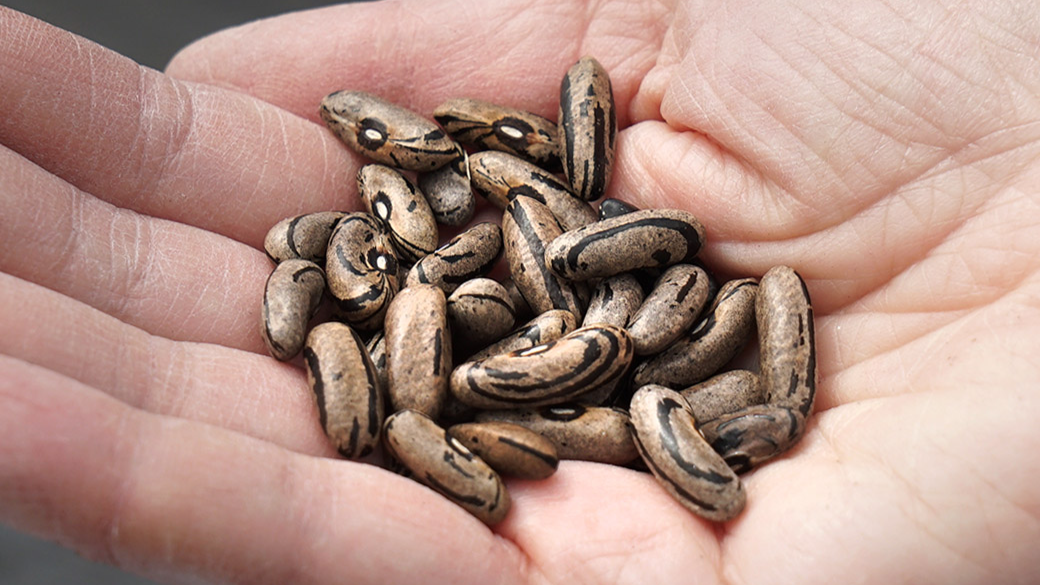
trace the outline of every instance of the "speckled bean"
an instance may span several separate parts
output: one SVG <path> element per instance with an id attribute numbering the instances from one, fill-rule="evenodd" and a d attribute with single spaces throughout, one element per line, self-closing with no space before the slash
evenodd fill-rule
<path id="1" fill-rule="evenodd" d="M 449 226 L 463 226 L 473 217 L 476 201 L 471 186 L 467 153 L 460 146 L 458 155 L 449 163 L 437 170 L 419 174 L 417 180 L 420 190 L 424 193 L 437 224 Z"/>
<path id="2" fill-rule="evenodd" d="M 500 339 L 506 335 L 514 328 L 516 319 L 515 311 L 508 293 L 502 285 L 492 279 L 478 278 L 462 284 L 447 298 L 447 309 L 450 326 L 455 340 L 471 347 L 478 348 Z"/>
<path id="3" fill-rule="evenodd" d="M 449 294 L 464 282 L 488 274 L 500 256 L 503 248 L 501 228 L 496 224 L 488 222 L 479 223 L 455 236 L 450 241 L 416 263 L 409 272 L 405 283 L 407 287 L 417 284 L 433 284 Z"/>
<path id="4" fill-rule="evenodd" d="M 272 227 L 266 235 L 264 245 L 267 256 L 277 263 L 290 259 L 300 259 L 309 260 L 319 265 L 324 265 L 330 236 L 334 226 L 346 213 L 336 211 L 324 211 L 295 216 L 281 220 Z"/>
<path id="5" fill-rule="evenodd" d="M 386 310 L 398 287 L 398 263 L 392 242 L 375 219 L 367 213 L 358 212 L 345 215 L 336 225 L 330 238 L 326 269 L 328 287 L 340 317 L 363 330 L 375 330 L 380 327 Z"/>
<path id="6" fill-rule="evenodd" d="M 577 328 L 577 323 L 572 313 L 564 310 L 549 310 L 535 317 L 503 338 L 471 356 L 468 361 L 478 360 L 495 355 L 524 350 L 556 340 L 573 331 Z"/>
<path id="7" fill-rule="evenodd" d="M 484 411 L 477 414 L 476 421 L 487 422 L 497 421 L 523 426 L 550 440 L 555 445 L 560 459 L 590 461 L 620 465 L 628 464 L 639 456 L 628 428 L 629 416 L 624 410 L 606 407 L 588 406 L 571 403 L 537 409 L 502 410 Z"/>
<path id="8" fill-rule="evenodd" d="M 644 296 L 643 288 L 633 275 L 626 273 L 602 279 L 593 290 L 591 299 L 587 308 L 582 325 L 605 324 L 610 324 L 622 327 L 626 327 L 631 317 L 636 313 L 643 302 Z"/>

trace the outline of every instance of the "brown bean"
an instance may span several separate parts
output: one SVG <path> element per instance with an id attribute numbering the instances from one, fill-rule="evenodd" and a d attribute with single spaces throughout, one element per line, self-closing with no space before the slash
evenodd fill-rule
<path id="1" fill-rule="evenodd" d="M 647 296 L 639 308 L 631 318 L 627 328 L 632 337 L 637 355 L 653 355 L 663 350 L 689 330 L 706 304 L 709 290 L 709 279 L 703 270 L 697 266 L 686 264 L 679 264 L 670 267 L 658 278 L 653 289 Z"/>
<path id="2" fill-rule="evenodd" d="M 649 385 L 641 388 L 634 394 L 630 407 L 632 431 L 640 455 L 664 489 L 687 509 L 710 520 L 725 521 L 736 517 L 744 508 L 746 496 L 738 477 L 697 431 L 690 407 L 679 393 L 661 386 Z"/>
<path id="3" fill-rule="evenodd" d="M 728 413 L 704 422 L 699 427 L 704 437 L 736 473 L 743 473 L 789 450 L 802 436 L 805 426 L 805 417 L 796 409 L 766 404 L 760 404 Z"/>
<path id="4" fill-rule="evenodd" d="M 389 400 L 394 410 L 411 409 L 421 412 L 433 419 L 437 419 L 447 397 L 452 352 L 451 339 L 447 324 L 445 296 L 440 289 L 431 285 L 416 285 L 402 290 L 391 303 L 387 312 L 385 326 Z"/>
<path id="5" fill-rule="evenodd" d="M 737 369 L 716 375 L 704 381 L 684 389 L 679 392 L 688 402 L 699 426 L 706 421 L 710 421 L 731 413 L 765 402 L 765 396 L 757 375 L 749 371 Z"/>
<path id="6" fill-rule="evenodd" d="M 275 224 L 266 235 L 264 245 L 267 256 L 277 263 L 290 259 L 300 259 L 309 260 L 319 265 L 324 265 L 330 236 L 334 226 L 346 213 L 336 211 L 327 211 L 306 214 L 284 219 Z"/>
<path id="7" fill-rule="evenodd" d="M 772 268 L 762 277 L 756 301 L 756 315 L 759 334 L 760 356 L 760 376 L 769 404 L 797 410 L 804 417 L 808 417 L 812 410 L 815 396 L 816 378 L 816 361 L 813 313 L 808 291 L 802 278 L 791 267 L 777 266 Z"/>
<path id="8" fill-rule="evenodd" d="M 496 355 L 477 361 L 466 362 L 455 369 L 451 377 L 451 391 L 459 400 L 479 408 L 510 408 L 533 407 L 570 401 L 620 375 L 628 368 L 633 356 L 631 340 L 625 330 L 609 325 L 580 328 L 555 341 L 525 350 Z"/>
<path id="9" fill-rule="evenodd" d="M 639 456 L 628 428 L 629 415 L 620 409 L 568 403 L 536 409 L 481 411 L 475 418 L 480 422 L 502 422 L 523 426 L 550 440 L 555 445 L 559 459 L 591 461 L 619 465 L 627 464 Z"/>
<path id="10" fill-rule="evenodd" d="M 326 96 L 321 103 L 319 113 L 330 129 L 346 144 L 358 153 L 379 163 L 413 171 L 430 171 L 444 166 L 457 156 L 458 145 L 433 122 L 424 118 L 416 113 L 369 93 L 358 91 L 339 91 Z"/>
<path id="11" fill-rule="evenodd" d="M 593 290 L 592 297 L 587 308 L 582 325 L 604 324 L 610 324 L 625 328 L 632 315 L 636 313 L 643 301 L 644 297 L 643 288 L 633 275 L 626 273 L 602 279 Z"/>
<path id="12" fill-rule="evenodd" d="M 549 310 L 535 317 L 505 337 L 471 356 L 468 361 L 475 361 L 495 355 L 524 350 L 556 340 L 573 331 L 577 328 L 576 320 L 571 312 L 563 310 Z"/>
<path id="13" fill-rule="evenodd" d="M 281 262 L 271 273 L 265 286 L 261 316 L 261 334 L 270 353 L 275 358 L 283 361 L 291 359 L 297 355 L 304 346 L 307 325 L 320 303 L 325 286 L 325 275 L 319 266 L 307 260 L 291 259 Z"/>
<path id="14" fill-rule="evenodd" d="M 398 263 L 391 241 L 374 218 L 368 214 L 359 212 L 345 215 L 337 224 L 330 239 L 326 270 L 329 290 L 341 317 L 350 323 L 364 330 L 377 330 L 381 325 L 386 309 L 397 290 Z"/>
<path id="15" fill-rule="evenodd" d="M 664 351 L 637 366 L 633 375 L 633 384 L 637 387 L 652 383 L 676 389 L 685 387 L 707 379 L 737 354 L 746 343 L 754 326 L 755 299 L 759 287 L 753 278 L 728 281 L 719 291 L 711 307 L 706 311 L 706 315 L 689 333 Z"/>
<path id="16" fill-rule="evenodd" d="M 464 282 L 488 274 L 502 253 L 502 233 L 499 225 L 488 222 L 479 223 L 455 236 L 450 241 L 416 263 L 409 271 L 405 285 L 409 287 L 418 284 L 434 284 L 448 295 Z"/>
<path id="17" fill-rule="evenodd" d="M 500 339 L 509 333 L 515 326 L 515 310 L 505 288 L 495 280 L 484 278 L 477 278 L 462 284 L 447 298 L 447 310 L 452 332 L 455 340 L 470 347 L 478 348 Z"/>
<path id="18" fill-rule="evenodd" d="M 547 478 L 556 471 L 559 461 L 555 447 L 552 442 L 535 432 L 515 424 L 489 422 L 459 424 L 448 427 L 448 434 L 460 442 L 482 459 L 499 474 L 534 480 Z"/>
<path id="19" fill-rule="evenodd" d="M 502 230 L 505 252 L 512 279 L 535 313 L 541 313 L 551 309 L 564 309 L 572 312 L 577 321 L 581 321 L 583 313 L 582 293 L 578 286 L 550 272 L 545 262 L 545 247 L 563 232 L 551 211 L 543 204 L 530 197 L 518 197 L 510 202 L 503 217 Z"/>
<path id="20" fill-rule="evenodd" d="M 482 151 L 470 156 L 470 169 L 473 187 L 499 209 L 505 209 L 513 198 L 521 196 L 531 197 L 546 205 L 557 219 L 564 230 L 575 229 L 598 220 L 597 212 L 589 203 L 574 196 L 568 186 L 546 170 L 512 155 L 495 151 Z"/>
<path id="21" fill-rule="evenodd" d="M 362 167 L 357 174 L 358 189 L 367 210 L 379 220 L 389 235 L 402 263 L 412 263 L 432 252 L 438 245 L 438 229 L 431 210 L 424 196 L 412 182 L 395 169 L 383 165 L 371 164 Z"/>
<path id="22" fill-rule="evenodd" d="M 419 174 L 417 179 L 419 187 L 425 196 L 435 219 L 438 224 L 449 226 L 462 226 L 469 222 L 473 216 L 476 202 L 472 191 L 469 170 L 468 155 L 460 146 L 459 154 L 446 165 L 434 171 Z"/>
<path id="23" fill-rule="evenodd" d="M 680 263 L 689 263 L 705 243 L 704 228 L 696 218 L 685 211 L 663 209 L 659 210 L 643 210 L 596 222 L 563 234 L 546 247 L 544 261 L 556 275 L 573 280 L 585 280 L 595 277 L 605 277 L 643 268 L 662 268 Z"/>
<path id="24" fill-rule="evenodd" d="M 603 66 L 591 56 L 584 56 L 568 70 L 561 84 L 558 116 L 561 147 L 560 153 L 564 172 L 578 197 L 587 201 L 599 199 L 605 193 L 613 167 L 617 126 L 616 112 L 610 78 Z"/>
<path id="25" fill-rule="evenodd" d="M 342 323 L 328 322 L 316 326 L 308 335 L 303 352 L 307 367 L 308 381 L 316 399 L 321 427 L 340 453 L 351 460 L 365 457 L 378 445 L 384 416 L 383 394 L 373 364 L 363 344 L 351 327 Z"/>
<path id="26" fill-rule="evenodd" d="M 509 153 L 544 168 L 555 169 L 560 167 L 557 125 L 552 121 L 532 113 L 476 99 L 457 98 L 446 101 L 434 110 L 434 117 L 454 139 L 462 143 L 473 144 L 481 148 Z"/>
<path id="27" fill-rule="evenodd" d="M 433 489 L 461 507 L 488 525 L 493 525 L 504 519 L 510 508 L 511 500 L 501 479 L 488 465 L 428 417 L 416 411 L 402 410 L 388 417 L 384 425 L 385 444 L 393 457 L 413 473 L 411 477 Z"/>

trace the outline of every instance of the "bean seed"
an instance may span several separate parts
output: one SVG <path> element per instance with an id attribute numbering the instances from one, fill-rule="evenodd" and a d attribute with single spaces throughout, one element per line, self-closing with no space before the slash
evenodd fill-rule
<path id="1" fill-rule="evenodd" d="M 587 201 L 593 201 L 603 196 L 609 182 L 613 165 L 617 124 L 611 81 L 606 71 L 598 61 L 589 56 L 585 56 L 572 66 L 564 76 L 561 86 L 558 118 L 561 147 L 560 154 L 564 172 L 579 197 Z"/>
<path id="2" fill-rule="evenodd" d="M 719 291 L 713 303 L 706 312 L 706 316 L 684 337 L 660 353 L 637 366 L 633 375 L 633 384 L 637 387 L 652 383 L 676 389 L 685 387 L 707 379 L 737 354 L 747 341 L 754 325 L 755 299 L 759 287 L 754 279 L 741 279 L 727 282 Z"/>
<path id="3" fill-rule="evenodd" d="M 386 346 L 385 331 L 381 330 L 374 334 L 370 340 L 366 343 L 366 348 L 373 363 L 381 387 L 385 392 L 389 385 L 386 364 Z"/>
<path id="4" fill-rule="evenodd" d="M 542 313 L 497 342 L 470 356 L 469 361 L 480 360 L 495 355 L 524 350 L 556 340 L 573 331 L 577 328 L 576 320 L 571 312 L 563 310 L 551 310 Z"/>
<path id="5" fill-rule="evenodd" d="M 543 204 L 530 197 L 519 197 L 510 202 L 503 217 L 502 228 L 505 252 L 512 279 L 535 313 L 539 313 L 552 309 L 562 309 L 571 311 L 579 323 L 583 314 L 582 296 L 578 286 L 550 272 L 545 262 L 545 247 L 563 232 L 550 210 Z"/>
<path id="6" fill-rule="evenodd" d="M 336 225 L 330 238 L 326 270 L 329 289 L 341 317 L 350 323 L 364 330 L 374 330 L 380 327 L 386 310 L 398 287 L 398 265 L 392 242 L 372 216 L 361 212 L 346 214 Z"/>
<path id="7" fill-rule="evenodd" d="M 502 422 L 523 426 L 550 440 L 555 445 L 559 459 L 591 461 L 619 465 L 627 464 L 637 458 L 638 454 L 631 434 L 628 429 L 629 415 L 621 409 L 568 403 L 536 409 L 481 411 L 475 418 L 480 422 Z"/>
<path id="8" fill-rule="evenodd" d="M 757 375 L 749 371 L 737 369 L 716 375 L 704 381 L 680 391 L 681 395 L 686 399 L 699 426 L 706 421 L 711 421 L 734 412 L 765 402 L 765 396 Z"/>
<path id="9" fill-rule="evenodd" d="M 335 223 L 344 216 L 345 212 L 327 211 L 306 214 L 284 219 L 275 224 L 267 233 L 264 244 L 267 255 L 276 263 L 291 259 L 304 259 L 324 266 L 329 239 Z"/>
<path id="10" fill-rule="evenodd" d="M 448 297 L 447 304 L 448 317 L 455 340 L 475 348 L 482 347 L 507 335 L 515 326 L 515 310 L 505 288 L 496 281 L 485 278 L 477 278 L 462 284 Z"/>
<path id="11" fill-rule="evenodd" d="M 602 200 L 599 204 L 599 220 L 604 220 L 640 210 L 635 206 L 615 198 L 608 198 Z"/>
<path id="12" fill-rule="evenodd" d="M 413 171 L 431 171 L 450 163 L 457 155 L 458 145 L 450 138 L 436 124 L 409 110 L 371 94 L 358 91 L 339 91 L 325 97 L 320 104 L 320 116 L 341 140 L 357 152 L 379 163 Z"/>
<path id="13" fill-rule="evenodd" d="M 642 287 L 633 275 L 626 273 L 602 279 L 593 290 L 592 296 L 583 321 L 583 326 L 598 324 L 610 324 L 620 327 L 626 327 L 632 315 L 636 313 L 643 301 L 644 296 Z"/>
<path id="14" fill-rule="evenodd" d="M 813 408 L 816 380 L 816 361 L 813 314 L 809 294 L 803 280 L 793 269 L 785 266 L 777 266 L 772 268 L 762 277 L 756 301 L 756 315 L 759 334 L 760 356 L 760 376 L 769 404 L 798 410 L 802 417 L 808 417 Z"/>
<path id="15" fill-rule="evenodd" d="M 290 360 L 298 354 L 304 345 L 307 325 L 320 303 L 325 286 L 325 275 L 319 266 L 307 260 L 296 259 L 283 261 L 271 273 L 265 286 L 261 315 L 261 334 L 271 355 L 282 361 Z"/>
<path id="16" fill-rule="evenodd" d="M 525 111 L 478 100 L 461 98 L 446 101 L 434 110 L 434 117 L 452 137 L 460 142 L 515 155 L 544 168 L 554 169 L 560 166 L 557 124 L 545 118 Z"/>
<path id="17" fill-rule="evenodd" d="M 363 344 L 350 326 L 336 322 L 328 322 L 316 326 L 308 335 L 303 352 L 307 367 L 308 381 L 316 400 L 321 427 L 339 452 L 351 460 L 367 456 L 379 442 L 380 431 L 384 416 L 383 394 L 375 369 Z"/>
<path id="18" fill-rule="evenodd" d="M 674 264 L 690 262 L 705 243 L 704 229 L 695 217 L 682 210 L 642 210 L 597 222 L 567 232 L 554 240 L 545 250 L 545 261 L 556 275 L 573 280 L 585 280 L 595 277 L 605 277 L 642 268 L 663 268 Z"/>
<path id="19" fill-rule="evenodd" d="M 394 244 L 399 259 L 404 263 L 412 263 L 432 252 L 437 247 L 438 230 L 430 207 L 423 195 L 414 184 L 395 169 L 383 165 L 371 164 L 362 167 L 357 174 L 358 189 L 367 210 L 381 222 Z"/>
<path id="20" fill-rule="evenodd" d="M 504 519 L 510 509 L 511 501 L 504 485 L 499 476 L 483 461 L 429 418 L 421 413 L 410 410 L 402 410 L 388 417 L 384 425 L 385 444 L 393 457 L 413 473 L 412 477 L 443 495 L 488 525 L 493 525 Z"/>
<path id="21" fill-rule="evenodd" d="M 678 264 L 668 268 L 657 281 L 656 285 L 630 320 L 627 328 L 632 337 L 637 355 L 651 355 L 660 352 L 688 331 L 706 304 L 708 292 L 708 277 L 700 267 L 687 264 Z"/>
<path id="22" fill-rule="evenodd" d="M 448 428 L 448 434 L 460 442 L 482 459 L 497 472 L 504 475 L 533 480 L 544 479 L 552 475 L 557 470 L 558 460 L 556 449 L 552 442 L 537 433 L 521 426 L 507 423 L 488 422 L 459 424 Z"/>
<path id="23" fill-rule="evenodd" d="M 745 504 L 745 493 L 738 477 L 697 431 L 694 418 L 689 406 L 679 393 L 661 386 L 649 385 L 641 388 L 634 394 L 630 407 L 632 431 L 639 453 L 658 481 L 678 502 L 691 511 L 710 520 L 719 521 L 730 520 L 741 512 Z"/>
<path id="24" fill-rule="evenodd" d="M 468 155 L 460 146 L 459 154 L 446 165 L 434 171 L 419 174 L 417 179 L 420 189 L 425 195 L 437 224 L 449 226 L 462 226 L 470 221 L 475 211 L 475 198 L 472 191 L 469 170 Z"/>
<path id="25" fill-rule="evenodd" d="M 546 170 L 510 154 L 494 151 L 482 151 L 470 156 L 470 169 L 474 188 L 496 207 L 504 210 L 513 198 L 521 196 L 531 197 L 546 205 L 552 212 L 564 230 L 574 229 L 598 220 L 597 211 L 587 202 L 574 196 L 567 185 Z"/>
<path id="26" fill-rule="evenodd" d="M 404 286 L 408 287 L 418 284 L 432 284 L 441 288 L 448 295 L 464 282 L 488 274 L 502 253 L 502 231 L 498 225 L 490 222 L 479 223 L 455 236 L 450 241 L 416 263 L 409 272 Z"/>
<path id="27" fill-rule="evenodd" d="M 386 316 L 385 327 L 389 399 L 394 410 L 411 409 L 421 412 L 433 419 L 437 419 L 447 397 L 452 352 L 451 337 L 447 327 L 446 300 L 442 291 L 433 285 L 416 285 L 402 290 L 391 303 Z"/>
<path id="28" fill-rule="evenodd" d="M 602 325 L 577 329 L 555 341 L 525 350 L 496 355 L 477 361 L 466 362 L 456 368 L 451 377 L 451 391 L 459 400 L 479 408 L 516 408 L 549 405 L 572 400 L 584 392 L 591 390 L 622 374 L 631 362 L 633 354 L 631 340 L 625 330 L 609 325 Z"/>
<path id="29" fill-rule="evenodd" d="M 723 415 L 700 425 L 701 432 L 714 449 L 736 473 L 744 473 L 766 461 L 783 453 L 796 444 L 804 432 L 805 418 L 798 410 L 786 407 L 765 404 L 752 406 Z"/>

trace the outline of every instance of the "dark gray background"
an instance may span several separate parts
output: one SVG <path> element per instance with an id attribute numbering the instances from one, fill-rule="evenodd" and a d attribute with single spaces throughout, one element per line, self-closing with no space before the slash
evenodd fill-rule
<path id="1" fill-rule="evenodd" d="M 254 0 L 250 1 L 182 0 L 0 0 L 2 4 L 34 16 L 97 42 L 156 69 L 162 69 L 177 50 L 197 38 L 226 27 L 285 12 L 333 4 L 338 2 L 313 0 Z M 119 571 L 108 566 L 92 563 L 57 545 L 24 535 L 0 525 L 0 585 L 144 585 L 152 582 Z"/>

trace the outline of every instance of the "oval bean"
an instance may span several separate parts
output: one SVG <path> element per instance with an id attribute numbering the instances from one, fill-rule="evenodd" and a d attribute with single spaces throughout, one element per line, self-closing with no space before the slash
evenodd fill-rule
<path id="1" fill-rule="evenodd" d="M 410 409 L 418 411 L 436 420 L 447 398 L 452 352 L 451 337 L 447 327 L 446 300 L 442 291 L 433 285 L 416 285 L 402 290 L 391 303 L 386 315 L 385 336 L 389 399 L 394 410 Z"/>
<path id="2" fill-rule="evenodd" d="M 619 465 L 627 464 L 639 456 L 629 429 L 629 415 L 622 409 L 568 403 L 536 409 L 500 410 L 479 412 L 475 419 L 480 422 L 501 422 L 523 426 L 550 440 L 555 446 L 560 459 L 589 461 Z"/>
<path id="3" fill-rule="evenodd" d="M 405 283 L 406 288 L 418 284 L 432 284 L 439 287 L 448 295 L 463 283 L 473 278 L 482 277 L 489 273 L 502 252 L 502 231 L 498 225 L 490 222 L 479 223 L 455 236 L 450 241 L 416 263 L 409 271 Z"/>
<path id="4" fill-rule="evenodd" d="M 367 210 L 381 222 L 394 244 L 399 260 L 408 263 L 412 263 L 432 252 L 438 245 L 438 230 L 430 207 L 423 195 L 414 184 L 395 169 L 383 165 L 371 164 L 362 167 L 357 174 L 358 189 Z"/>
<path id="5" fill-rule="evenodd" d="M 473 144 L 482 148 L 509 153 L 544 168 L 555 169 L 560 167 L 557 124 L 547 119 L 525 111 L 475 99 L 459 98 L 446 101 L 435 109 L 433 116 L 453 138 L 462 143 Z"/>
<path id="6" fill-rule="evenodd" d="M 533 431 L 519 425 L 495 422 L 458 424 L 448 428 L 448 434 L 460 442 L 482 459 L 493 469 L 500 474 L 533 480 L 544 479 L 550 476 L 556 471 L 559 459 L 555 447 L 551 441 Z"/>
<path id="7" fill-rule="evenodd" d="M 704 271 L 697 266 L 686 264 L 678 264 L 670 267 L 658 278 L 654 287 L 630 320 L 627 328 L 632 337 L 637 355 L 651 355 L 660 352 L 688 331 L 706 304 L 709 289 L 708 278 Z"/>
<path id="8" fill-rule="evenodd" d="M 261 334 L 271 355 L 277 359 L 284 361 L 291 359 L 297 355 L 304 346 L 307 325 L 320 303 L 325 286 L 325 276 L 320 267 L 312 262 L 300 259 L 292 259 L 280 263 L 271 273 L 265 286 L 261 315 Z"/>
<path id="9" fill-rule="evenodd" d="M 277 263 L 290 259 L 304 259 L 324 266 L 330 236 L 335 224 L 346 214 L 343 212 L 327 211 L 306 214 L 284 219 L 275 224 L 266 235 L 264 245 L 267 256 Z"/>
<path id="10" fill-rule="evenodd" d="M 439 169 L 426 173 L 420 173 L 417 180 L 420 189 L 425 195 L 436 222 L 448 226 L 463 226 L 472 219 L 475 209 L 475 198 L 472 191 L 469 170 L 468 155 L 460 146 L 459 154 L 447 164 Z"/>
<path id="11" fill-rule="evenodd" d="M 587 201 L 599 199 L 605 193 L 613 167 L 617 125 L 611 81 L 606 71 L 598 61 L 590 56 L 584 56 L 568 70 L 561 84 L 558 119 L 561 145 L 561 159 L 564 172 L 577 195 Z"/>

